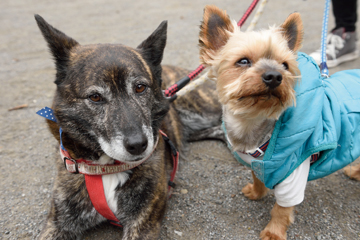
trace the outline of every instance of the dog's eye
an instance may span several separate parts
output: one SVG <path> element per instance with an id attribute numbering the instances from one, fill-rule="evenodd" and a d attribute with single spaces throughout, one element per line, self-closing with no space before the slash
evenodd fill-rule
<path id="1" fill-rule="evenodd" d="M 288 70 L 289 68 L 288 64 L 285 62 L 282 64 L 284 66 L 285 70 Z"/>
<path id="2" fill-rule="evenodd" d="M 101 102 L 103 100 L 100 94 L 92 94 L 94 95 L 90 95 L 89 98 L 91 101 L 96 102 Z"/>
<path id="3" fill-rule="evenodd" d="M 147 86 L 142 84 L 138 84 L 135 88 L 135 92 L 137 93 L 141 93 L 145 91 L 147 88 Z"/>
<path id="4" fill-rule="evenodd" d="M 239 60 L 239 62 L 238 60 L 236 64 L 242 66 L 251 66 L 251 63 L 249 59 L 247 58 L 243 58 Z"/>

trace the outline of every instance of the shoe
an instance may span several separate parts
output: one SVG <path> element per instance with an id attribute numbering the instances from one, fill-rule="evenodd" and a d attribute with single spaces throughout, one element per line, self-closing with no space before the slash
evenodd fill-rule
<path id="1" fill-rule="evenodd" d="M 339 28 L 334 30 L 328 35 L 327 40 L 327 46 L 326 50 L 327 58 L 327 64 L 328 68 L 335 67 L 344 62 L 353 60 L 359 57 L 359 52 L 356 48 L 356 32 L 345 32 L 345 28 Z M 321 62 L 321 50 L 317 50 L 309 55 L 314 58 L 319 66 Z"/>

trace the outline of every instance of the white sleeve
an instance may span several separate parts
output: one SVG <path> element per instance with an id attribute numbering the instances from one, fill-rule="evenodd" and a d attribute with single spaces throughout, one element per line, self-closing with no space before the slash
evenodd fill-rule
<path id="1" fill-rule="evenodd" d="M 289 207 L 294 206 L 299 204 L 303 201 L 310 167 L 310 156 L 299 166 L 282 182 L 275 187 L 274 192 L 276 199 L 277 204 L 283 207 Z"/>

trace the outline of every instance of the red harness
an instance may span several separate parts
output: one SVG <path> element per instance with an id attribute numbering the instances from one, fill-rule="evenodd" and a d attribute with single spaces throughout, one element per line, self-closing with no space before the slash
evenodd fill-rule
<path id="1" fill-rule="evenodd" d="M 60 147 L 60 152 L 61 156 L 64 161 L 65 168 L 70 172 L 75 174 L 79 173 L 84 174 L 85 178 L 86 187 L 91 201 L 95 209 L 99 213 L 104 217 L 109 220 L 110 223 L 117 226 L 122 227 L 122 226 L 108 205 L 106 199 L 103 186 L 102 175 L 118 173 L 134 168 L 138 166 L 147 160 L 152 154 L 148 157 L 139 161 L 130 164 L 117 161 L 113 164 L 109 164 L 103 165 L 95 164 L 91 161 L 83 159 L 79 159 L 75 160 L 71 158 L 68 152 Z M 168 184 L 169 198 L 172 192 L 172 188 L 175 187 L 174 181 L 178 166 L 179 154 L 174 145 L 163 131 L 159 130 L 163 138 L 170 148 L 173 161 L 173 169 Z M 158 144 L 156 142 L 155 146 Z"/>

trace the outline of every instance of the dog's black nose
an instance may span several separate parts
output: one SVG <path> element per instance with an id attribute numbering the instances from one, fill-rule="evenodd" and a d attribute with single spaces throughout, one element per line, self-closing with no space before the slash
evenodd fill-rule
<path id="1" fill-rule="evenodd" d="M 148 141 L 145 135 L 143 134 L 135 134 L 137 135 L 133 135 L 125 139 L 124 144 L 126 149 L 130 154 L 135 155 L 139 155 L 145 151 L 147 147 L 148 143 Z"/>
<path id="2" fill-rule="evenodd" d="M 266 72 L 262 75 L 262 79 L 263 81 L 268 87 L 273 89 L 277 87 L 281 84 L 282 78 L 282 76 L 280 72 L 274 71 L 269 71 L 267 72 Z"/>

